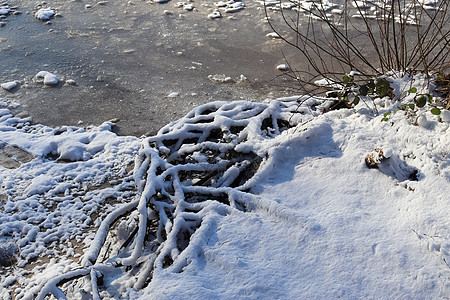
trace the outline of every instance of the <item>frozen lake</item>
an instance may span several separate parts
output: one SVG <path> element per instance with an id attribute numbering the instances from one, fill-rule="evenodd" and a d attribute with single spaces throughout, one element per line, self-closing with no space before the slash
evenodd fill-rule
<path id="1" fill-rule="evenodd" d="M 52 126 L 97 124 L 115 118 L 119 119 L 117 133 L 127 135 L 153 134 L 165 124 L 182 116 L 195 106 L 214 100 L 237 100 L 241 99 L 261 101 L 268 97 L 282 96 L 289 92 L 282 89 L 274 89 L 272 79 L 281 73 L 275 67 L 284 61 L 279 49 L 285 46 L 281 42 L 264 36 L 271 31 L 264 19 L 264 12 L 260 3 L 246 1 L 244 10 L 233 13 L 224 13 L 220 19 L 211 19 L 207 16 L 216 9 L 213 1 L 201 1 L 189 3 L 195 7 L 192 12 L 177 6 L 177 1 L 163 4 L 137 0 L 131 1 L 56 1 L 46 4 L 28 0 L 11 0 L 6 3 L 11 7 L 17 6 L 21 14 L 8 16 L 0 30 L 0 54 L 1 58 L 0 83 L 18 79 L 22 83 L 14 93 L 0 92 L 0 97 L 10 99 L 22 105 L 18 111 L 25 111 L 36 122 Z M 78 85 L 72 86 L 45 87 L 32 81 L 33 77 L 42 70 L 54 73 L 64 80 L 73 79 Z M 57 15 L 48 24 L 33 17 L 38 8 L 53 8 Z M 219 84 L 207 78 L 221 73 L 232 78 L 233 82 Z M 240 80 L 242 74 L 247 80 Z"/>
<path id="2" fill-rule="evenodd" d="M 89 1 L 85 0 L 57 1 L 49 3 L 26 0 L 3 0 L 3 4 L 20 13 L 11 13 L 3 17 L 0 28 L 0 83 L 18 80 L 21 86 L 11 93 L 0 90 L 0 97 L 21 104 L 15 112 L 32 116 L 35 122 L 51 126 L 99 124 L 110 119 L 118 120 L 115 131 L 122 135 L 154 134 L 164 125 L 179 118 L 198 105 L 217 100 L 237 100 L 262 101 L 266 99 L 296 94 L 296 83 L 284 84 L 290 79 L 277 77 L 282 74 L 275 66 L 285 63 L 284 56 L 299 69 L 306 69 L 306 62 L 300 58 L 299 52 L 286 45 L 283 41 L 265 36 L 272 31 L 266 19 L 262 1 L 243 0 L 244 8 L 233 12 L 225 12 L 225 8 L 218 8 L 218 2 L 212 0 L 185 2 L 171 1 L 164 3 L 140 0 L 120 1 Z M 39 71 L 47 71 L 57 75 L 62 81 L 73 80 L 77 85 L 59 85 L 55 87 L 46 87 L 33 81 Z M 39 20 L 34 16 L 40 8 L 52 8 L 56 15 L 48 22 Z M 208 16 L 217 11 L 221 12 L 221 18 L 213 19 Z M 340 7 L 329 4 L 329 8 L 337 7 L 334 17 L 339 18 Z M 362 36 L 361 45 L 368 44 L 368 37 Z M 277 16 L 277 12 L 270 11 L 270 16 Z M 309 5 L 307 0 L 301 5 Z"/>

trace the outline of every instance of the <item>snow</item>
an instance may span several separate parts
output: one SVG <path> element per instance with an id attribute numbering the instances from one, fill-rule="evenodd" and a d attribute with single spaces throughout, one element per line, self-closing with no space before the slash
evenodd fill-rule
<path id="1" fill-rule="evenodd" d="M 139 299 L 275 298 L 279 299 L 320 298 L 381 298 L 444 298 L 450 293 L 450 244 L 448 212 L 450 208 L 450 128 L 445 110 L 441 116 L 434 116 L 425 108 L 416 111 L 419 126 L 414 125 L 409 115 L 402 112 L 392 113 L 388 122 L 381 122 L 383 113 L 394 110 L 395 104 L 379 100 L 379 116 L 372 106 L 362 101 L 353 109 L 336 110 L 322 115 L 322 110 L 332 105 L 332 100 L 317 97 L 294 96 L 260 103 L 242 101 L 230 102 L 214 102 L 197 107 L 183 118 L 164 127 L 155 136 L 143 139 L 116 136 L 111 130 L 112 123 L 86 128 L 69 127 L 53 128 L 30 124 L 30 119 L 15 118 L 7 109 L 0 110 L 1 143 L 13 145 L 34 154 L 35 158 L 14 169 L 2 169 L 0 175 L 3 189 L 0 216 L 0 237 L 8 247 L 0 249 L 0 259 L 17 262 L 18 268 L 0 272 L 3 298 L 13 289 L 17 299 L 33 298 L 42 299 L 49 293 L 59 297 L 80 298 L 84 292 L 95 298 L 105 297 Z M 395 92 L 407 103 L 415 96 L 401 93 L 412 84 L 423 93 L 426 80 L 389 77 Z M 35 259 L 30 275 L 21 269 Z M 375 164 L 369 169 L 365 157 L 371 157 Z M 134 176 L 126 168 L 134 161 Z"/>
<path id="2" fill-rule="evenodd" d="M 322 113 L 334 105 L 334 99 L 305 96 L 294 96 L 260 102 L 240 101 L 216 101 L 195 108 L 184 117 L 165 126 L 154 136 L 143 138 L 118 136 L 112 132 L 113 122 L 105 122 L 98 126 L 51 128 L 13 115 L 9 109 L 15 107 L 4 99 L 0 100 L 0 151 L 7 146 L 29 154 L 30 160 L 17 162 L 13 168 L 0 167 L 0 299 L 45 299 L 49 294 L 62 299 L 242 299 L 362 299 L 445 299 L 450 293 L 450 201 L 450 112 L 443 109 L 440 116 L 432 115 L 428 106 L 414 111 L 396 111 L 399 103 L 414 103 L 414 95 L 406 92 L 413 86 L 421 93 L 428 93 L 427 82 L 423 77 L 412 78 L 391 76 L 389 80 L 396 96 L 394 100 L 386 98 L 360 102 L 356 107 Z M 220 18 L 222 13 L 244 9 L 242 1 L 217 2 L 209 18 Z M 321 8 L 311 1 L 300 1 L 299 6 L 341 13 L 334 3 L 323 1 Z M 47 71 L 41 71 L 35 77 L 46 85 L 57 85 L 61 79 Z M 245 81 L 243 74 L 237 81 L 224 73 L 207 76 L 215 84 Z M 319 86 L 343 88 L 329 78 L 316 81 Z M 190 11 L 194 6 L 181 1 L 177 6 Z M 181 93 L 168 90 L 165 98 L 179 97 Z M 383 114 L 390 112 L 388 122 L 381 122 Z M 293 8 L 293 4 L 282 3 L 283 10 Z M 277 70 L 289 70 L 287 65 L 279 64 Z M 422 4 L 435 5 L 436 1 L 423 0 Z M 54 11 L 40 11 L 46 18 Z M 273 31 L 266 37 L 279 38 Z M 76 85 L 75 80 L 66 80 L 67 84 Z M 280 1 L 269 1 L 275 8 Z M 357 5 L 369 5 L 364 0 Z"/>
<path id="3" fill-rule="evenodd" d="M 325 78 L 317 80 L 313 83 L 316 84 L 318 86 L 330 88 L 339 89 L 343 88 L 343 86 L 341 84 L 337 83 L 331 79 Z"/>
<path id="4" fill-rule="evenodd" d="M 172 92 L 166 96 L 169 98 L 175 98 L 179 96 L 179 93 L 177 92 Z"/>
<path id="5" fill-rule="evenodd" d="M 277 39 L 281 38 L 279 34 L 275 32 L 272 32 L 265 35 L 270 38 Z"/>
<path id="6" fill-rule="evenodd" d="M 44 86 L 45 85 L 55 85 L 59 83 L 60 79 L 55 75 L 49 72 L 45 71 L 40 71 L 35 77 L 38 79 L 43 79 Z"/>
<path id="7" fill-rule="evenodd" d="M 289 71 L 289 66 L 286 64 L 279 64 L 281 65 L 277 65 L 276 68 L 277 69 L 281 71 Z"/>
<path id="8" fill-rule="evenodd" d="M 10 81 L 8 82 L 2 83 L 0 86 L 4 89 L 8 91 L 11 91 L 18 86 L 18 82 L 16 81 Z"/>
<path id="9" fill-rule="evenodd" d="M 49 8 L 41 8 L 35 13 L 35 17 L 38 19 L 45 21 L 47 21 L 51 19 L 55 14 L 55 12 L 53 9 Z"/>
<path id="10" fill-rule="evenodd" d="M 8 6 L 0 6 L 0 15 L 8 15 L 10 12 L 11 11 Z"/>

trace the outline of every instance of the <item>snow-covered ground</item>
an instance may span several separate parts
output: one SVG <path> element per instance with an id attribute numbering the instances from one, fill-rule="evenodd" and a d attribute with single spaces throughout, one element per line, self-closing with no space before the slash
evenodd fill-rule
<path id="1" fill-rule="evenodd" d="M 393 77 L 391 81 L 397 97 L 395 102 L 387 98 L 375 100 L 379 114 L 374 113 L 372 102 L 362 102 L 353 109 L 335 110 L 322 115 L 322 109 L 330 106 L 330 100 L 303 96 L 255 102 L 214 102 L 197 107 L 181 119 L 162 128 L 156 136 L 143 139 L 117 136 L 110 131 L 113 124 L 108 122 L 98 127 L 80 128 L 73 127 L 51 128 L 12 116 L 7 109 L 15 104 L 3 101 L 0 113 L 0 135 L 2 148 L 15 147 L 28 153 L 29 159 L 22 161 L 16 156 L 16 167 L 1 168 L 0 229 L 1 299 L 42 299 L 49 293 L 60 299 L 64 294 L 70 299 L 114 298 L 147 299 L 312 299 L 356 298 L 399 299 L 446 299 L 450 293 L 450 124 L 449 111 L 443 111 L 440 116 L 432 115 L 427 108 L 419 109 L 415 114 L 399 111 L 390 115 L 388 122 L 381 122 L 384 113 L 395 109 L 399 99 L 404 103 L 412 102 L 414 95 L 406 92 L 414 85 L 418 93 L 427 92 L 425 80 Z M 364 160 L 371 153 L 378 167 L 369 169 Z"/>

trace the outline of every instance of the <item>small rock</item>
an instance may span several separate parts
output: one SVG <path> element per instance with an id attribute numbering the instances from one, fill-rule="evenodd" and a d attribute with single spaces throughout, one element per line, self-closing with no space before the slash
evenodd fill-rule
<path id="1" fill-rule="evenodd" d="M 5 88 L 5 90 L 10 92 L 11 91 L 18 86 L 18 82 L 16 81 L 9 81 L 11 82 L 7 82 L 0 85 L 4 90 Z"/>
<path id="2" fill-rule="evenodd" d="M 2 27 L 6 25 L 6 22 L 0 22 L 0 27 Z"/>
<path id="3" fill-rule="evenodd" d="M 93 7 L 92 6 L 91 4 L 86 4 L 85 7 L 85 9 L 89 9 Z"/>
<path id="4" fill-rule="evenodd" d="M 163 14 L 164 13 L 166 15 L 173 15 L 173 13 L 172 12 L 168 10 L 164 10 Z"/>
<path id="5" fill-rule="evenodd" d="M 19 250 L 17 245 L 11 242 L 7 243 L 3 241 L 0 245 L 0 266 L 7 267 L 14 265 L 17 261 L 16 255 L 17 255 L 18 250 Z"/>

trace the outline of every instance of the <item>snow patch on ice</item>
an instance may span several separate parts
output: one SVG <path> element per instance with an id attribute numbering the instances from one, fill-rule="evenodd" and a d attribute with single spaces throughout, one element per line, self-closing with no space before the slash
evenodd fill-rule
<path id="1" fill-rule="evenodd" d="M 47 21 L 49 20 L 55 15 L 55 11 L 53 9 L 49 8 L 41 8 L 35 13 L 35 17 L 43 21 Z"/>

